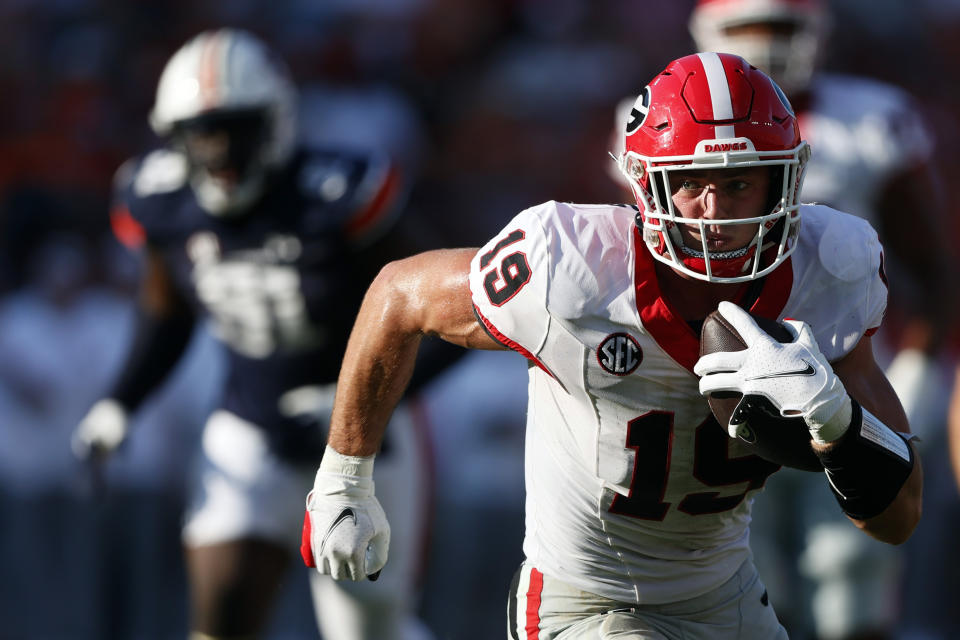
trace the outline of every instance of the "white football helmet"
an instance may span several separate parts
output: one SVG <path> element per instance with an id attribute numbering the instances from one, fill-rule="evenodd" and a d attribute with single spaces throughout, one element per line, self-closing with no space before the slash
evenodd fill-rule
<path id="1" fill-rule="evenodd" d="M 263 43 L 247 32 L 231 29 L 202 32 L 182 46 L 169 60 L 160 77 L 155 104 L 149 116 L 150 123 L 156 134 L 169 138 L 186 154 L 191 170 L 190 182 L 201 206 L 212 215 L 233 215 L 240 213 L 261 195 L 269 172 L 287 161 L 294 151 L 296 132 L 296 89 L 285 66 Z"/>
<path id="2" fill-rule="evenodd" d="M 767 73 L 787 93 L 793 95 L 807 87 L 815 69 L 820 51 L 828 31 L 828 16 L 823 0 L 698 0 L 689 20 L 689 28 L 699 50 L 732 53 L 740 56 Z M 763 34 L 749 30 L 750 25 L 764 25 L 769 28 Z"/>

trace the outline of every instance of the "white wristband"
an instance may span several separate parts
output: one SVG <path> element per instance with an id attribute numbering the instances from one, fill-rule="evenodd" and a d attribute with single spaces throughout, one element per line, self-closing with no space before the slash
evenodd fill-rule
<path id="1" fill-rule="evenodd" d="M 817 425 L 815 421 L 808 419 L 808 424 L 813 440 L 819 444 L 827 444 L 837 440 L 845 434 L 850 425 L 853 413 L 851 400 L 849 395 L 845 394 L 836 400 L 839 406 L 833 413 L 825 423 Z"/>
<path id="2" fill-rule="evenodd" d="M 344 455 L 327 445 L 319 466 L 319 473 L 331 473 L 364 478 L 372 477 L 375 455 L 365 456 L 352 456 Z"/>

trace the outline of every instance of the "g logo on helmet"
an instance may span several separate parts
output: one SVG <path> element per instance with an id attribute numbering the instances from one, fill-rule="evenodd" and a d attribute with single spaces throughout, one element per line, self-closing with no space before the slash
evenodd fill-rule
<path id="1" fill-rule="evenodd" d="M 637 131 L 646 119 L 649 110 L 650 100 L 650 88 L 648 85 L 638 97 L 630 113 L 625 132 L 627 136 L 631 135 Z"/>

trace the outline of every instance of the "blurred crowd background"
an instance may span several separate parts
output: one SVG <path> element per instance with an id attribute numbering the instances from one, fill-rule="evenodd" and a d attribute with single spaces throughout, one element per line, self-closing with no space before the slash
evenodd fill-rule
<path id="1" fill-rule="evenodd" d="M 287 60 L 303 94 L 303 131 L 316 140 L 388 149 L 405 167 L 411 191 L 408 211 L 434 246 L 478 246 L 523 208 L 550 199 L 584 202 L 623 201 L 624 195 L 610 177 L 610 139 L 616 102 L 639 89 L 671 59 L 694 51 L 686 26 L 693 0 L 188 0 L 3 0 L 0 5 L 0 562 L 0 639 L 183 638 L 186 598 L 178 535 L 185 465 L 219 382 L 221 362 L 211 339 L 200 333 L 174 378 L 140 415 L 127 450 L 99 472 L 83 467 L 70 455 L 68 435 L 106 387 L 125 349 L 138 264 L 113 239 L 107 218 L 112 174 L 123 160 L 156 144 L 146 120 L 161 67 L 176 48 L 202 28 L 240 26 L 256 33 Z M 420 405 L 433 427 L 438 482 L 423 602 L 424 617 L 444 640 L 502 638 L 506 588 L 520 558 L 522 527 L 522 437 L 525 364 L 509 354 L 475 354 L 463 360 L 425 392 Z M 833 0 L 834 31 L 823 66 L 886 80 L 912 93 L 932 125 L 949 198 L 960 171 L 960 0 Z M 925 519 L 909 544 L 901 610 L 901 636 L 915 639 L 960 638 L 960 564 L 949 554 L 960 522 L 958 501 L 944 447 L 928 447 Z M 288 639 L 316 637 L 304 573 L 292 575 L 269 637 Z M 944 232 L 960 242 L 960 203 L 951 197 Z"/>

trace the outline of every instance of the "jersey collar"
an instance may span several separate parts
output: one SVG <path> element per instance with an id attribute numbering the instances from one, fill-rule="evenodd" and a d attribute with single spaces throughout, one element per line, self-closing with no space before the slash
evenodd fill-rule
<path id="1" fill-rule="evenodd" d="M 699 357 L 699 338 L 687 322 L 674 311 L 661 293 L 654 267 L 654 260 L 642 241 L 638 227 L 633 227 L 634 283 L 637 309 L 643 326 L 660 347 L 674 360 L 692 373 L 695 364 Z M 751 312 L 769 319 L 778 319 L 785 306 L 791 292 L 793 280 L 792 259 L 788 259 L 764 279 L 762 289 L 750 308 Z"/>

